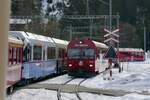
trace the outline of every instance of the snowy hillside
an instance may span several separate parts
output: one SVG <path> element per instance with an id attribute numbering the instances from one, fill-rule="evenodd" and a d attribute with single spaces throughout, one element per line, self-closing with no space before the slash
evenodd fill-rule
<path id="1" fill-rule="evenodd" d="M 42 3 L 42 11 L 44 15 L 53 15 L 58 17 L 62 15 L 64 13 L 62 11 L 64 6 L 67 7 L 69 6 L 69 0 L 43 0 Z"/>

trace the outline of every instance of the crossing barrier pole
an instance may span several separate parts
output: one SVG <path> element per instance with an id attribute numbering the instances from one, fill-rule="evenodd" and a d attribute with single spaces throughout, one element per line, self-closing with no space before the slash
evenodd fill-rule
<path id="1" fill-rule="evenodd" d="M 108 66 L 110 73 L 110 77 L 112 77 L 112 59 L 109 59 L 109 68 Z"/>

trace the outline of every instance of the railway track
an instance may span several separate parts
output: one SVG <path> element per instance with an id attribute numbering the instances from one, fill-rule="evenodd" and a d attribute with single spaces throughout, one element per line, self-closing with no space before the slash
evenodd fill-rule
<path id="1" fill-rule="evenodd" d="M 82 99 L 79 94 L 79 86 L 86 80 L 88 79 L 86 78 L 81 81 L 80 82 L 76 87 L 76 95 L 79 100 L 83 100 Z"/>
<path id="2" fill-rule="evenodd" d="M 78 99 L 78 100 L 82 100 L 82 99 L 79 94 L 79 88 L 82 83 L 88 79 L 89 78 L 84 78 L 83 80 L 79 82 L 80 83 L 76 85 L 76 89 L 75 92 Z M 100 72 L 98 75 L 102 74 L 108 70 L 103 70 L 105 71 Z"/>
<path id="3" fill-rule="evenodd" d="M 75 79 L 76 78 L 71 78 L 71 79 L 62 84 L 61 85 L 58 90 L 57 92 L 57 96 L 58 100 L 61 100 L 61 90 L 63 87 L 65 85 L 71 81 Z"/>
<path id="4" fill-rule="evenodd" d="M 78 83 L 75 87 L 75 91 L 76 97 L 79 99 L 77 100 L 82 100 L 82 99 L 79 94 L 79 88 L 82 83 L 88 79 L 89 78 L 83 78 L 83 80 Z M 73 78 L 67 81 L 59 87 L 58 91 L 57 92 L 57 96 L 58 100 L 61 100 L 61 92 L 62 88 L 70 82 L 74 80 L 74 79 L 78 79 L 77 78 Z M 100 72 L 98 75 L 105 73 L 107 70 L 103 70 L 105 71 Z"/>
<path id="5" fill-rule="evenodd" d="M 61 92 L 62 88 L 70 82 L 78 78 L 73 78 L 67 81 L 59 87 L 59 88 L 57 92 L 57 96 L 58 100 L 61 100 Z M 75 89 L 75 93 L 78 99 L 78 100 L 82 100 L 79 94 L 79 88 L 82 83 L 86 80 L 88 79 L 86 78 L 85 78 L 77 84 L 74 89 Z"/>

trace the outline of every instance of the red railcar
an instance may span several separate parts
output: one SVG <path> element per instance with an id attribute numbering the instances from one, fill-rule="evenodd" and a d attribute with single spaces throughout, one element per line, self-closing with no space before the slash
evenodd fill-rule
<path id="1" fill-rule="evenodd" d="M 23 58 L 23 43 L 21 39 L 10 36 L 9 35 L 8 55 L 8 65 L 6 77 L 7 85 L 7 89 L 8 93 L 11 93 L 15 84 L 21 80 L 22 73 L 22 69 L 21 66 L 22 68 Z"/>
<path id="2" fill-rule="evenodd" d="M 120 61 L 144 61 L 145 59 L 145 54 L 143 50 L 144 49 L 130 48 L 119 48 L 118 57 Z"/>
<path id="3" fill-rule="evenodd" d="M 73 41 L 72 39 L 68 45 L 67 50 L 67 61 L 68 71 L 68 75 L 73 76 L 89 76 L 94 75 L 100 71 L 100 61 L 99 61 L 100 59 L 98 50 L 95 44 L 92 40 L 88 39 L 84 39 L 80 40 L 78 39 L 74 39 Z"/>

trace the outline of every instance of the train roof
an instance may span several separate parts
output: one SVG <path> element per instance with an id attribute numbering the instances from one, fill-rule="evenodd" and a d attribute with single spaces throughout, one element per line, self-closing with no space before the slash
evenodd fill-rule
<path id="1" fill-rule="evenodd" d="M 56 46 L 62 48 L 66 49 L 68 44 L 68 41 L 59 39 L 48 37 L 49 39 L 53 41 L 53 44 L 54 42 Z"/>
<path id="2" fill-rule="evenodd" d="M 55 45 L 52 40 L 48 39 L 48 37 L 40 35 L 34 34 L 29 32 L 19 31 L 10 31 L 10 34 L 15 35 L 13 36 L 20 37 L 26 44 L 30 43 L 29 44 L 45 45 L 55 47 Z"/>
<path id="3" fill-rule="evenodd" d="M 71 45 L 75 43 L 81 41 L 88 41 L 86 40 L 90 41 L 98 48 L 105 50 L 109 47 L 105 44 L 100 42 L 94 41 L 93 40 L 91 41 L 92 40 L 87 38 L 81 39 L 76 38 L 74 39 L 73 39 L 70 41 L 72 44 L 68 43 Z M 89 43 L 90 43 L 90 42 L 89 41 Z"/>
<path id="4" fill-rule="evenodd" d="M 80 39 L 76 38 L 74 39 L 73 39 L 69 42 L 68 47 L 69 48 L 82 47 L 88 47 L 95 48 L 96 46 L 92 40 L 87 38 Z"/>
<path id="5" fill-rule="evenodd" d="M 15 37 L 20 38 L 25 42 L 26 42 L 26 44 L 30 43 L 31 44 L 37 44 L 44 45 L 48 45 L 52 47 L 54 47 L 58 46 L 58 47 L 66 49 L 68 44 L 68 41 L 63 40 L 55 38 L 48 37 L 41 35 L 34 34 L 29 32 L 19 31 L 10 31 L 10 34 Z"/>
<path id="6" fill-rule="evenodd" d="M 94 41 L 93 42 L 95 43 L 96 47 L 103 49 L 107 49 L 109 47 L 105 44 L 100 42 Z"/>
<path id="7" fill-rule="evenodd" d="M 119 48 L 119 51 L 130 52 L 144 52 L 144 50 L 140 48 Z"/>
<path id="8" fill-rule="evenodd" d="M 22 38 L 18 38 L 11 35 L 7 35 L 10 36 L 8 38 L 8 42 L 18 44 L 23 44 L 22 40 L 20 39 Z"/>

